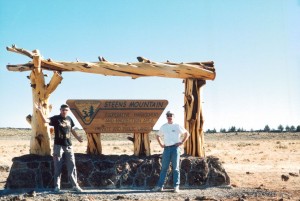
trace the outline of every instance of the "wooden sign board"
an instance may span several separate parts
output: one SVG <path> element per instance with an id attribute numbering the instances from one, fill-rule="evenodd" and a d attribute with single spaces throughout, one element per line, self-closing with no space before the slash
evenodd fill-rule
<path id="1" fill-rule="evenodd" d="M 151 132 L 155 124 L 168 104 L 168 100 L 67 100 L 67 104 L 69 105 L 70 109 L 81 125 L 86 133 L 147 133 Z"/>

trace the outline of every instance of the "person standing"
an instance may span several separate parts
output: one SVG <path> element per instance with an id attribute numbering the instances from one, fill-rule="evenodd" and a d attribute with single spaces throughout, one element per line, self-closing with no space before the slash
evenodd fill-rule
<path id="1" fill-rule="evenodd" d="M 172 164 L 173 178 L 173 182 L 174 192 L 179 193 L 180 177 L 180 170 L 179 166 L 180 156 L 180 146 L 187 140 L 190 135 L 187 130 L 178 124 L 173 122 L 174 113 L 169 110 L 166 114 L 167 120 L 168 122 L 162 125 L 156 137 L 159 144 L 163 149 L 162 160 L 162 166 L 159 179 L 157 185 L 153 189 L 153 191 L 163 191 L 166 175 L 169 167 L 170 161 Z M 181 141 L 181 135 L 183 135 L 183 139 Z M 163 137 L 163 142 L 161 141 Z"/>
<path id="2" fill-rule="evenodd" d="M 64 160 L 65 160 L 67 166 L 68 178 L 72 185 L 74 190 L 78 192 L 82 192 L 82 190 L 79 186 L 77 182 L 77 175 L 75 163 L 75 158 L 72 145 L 71 138 L 71 133 L 79 142 L 83 142 L 82 137 L 77 135 L 76 131 L 72 128 L 75 126 L 73 120 L 67 115 L 69 110 L 69 105 L 63 104 L 60 108 L 60 114 L 53 116 L 48 119 L 43 118 L 45 122 L 54 127 L 54 131 L 55 135 L 54 140 L 53 154 L 54 168 L 54 185 L 55 185 L 54 189 L 55 193 L 60 191 L 60 187 L 62 167 Z M 63 158 L 63 152 L 65 156 Z"/>

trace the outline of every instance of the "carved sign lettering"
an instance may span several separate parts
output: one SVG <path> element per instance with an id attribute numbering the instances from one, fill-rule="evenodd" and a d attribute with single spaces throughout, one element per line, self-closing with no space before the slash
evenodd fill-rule
<path id="1" fill-rule="evenodd" d="M 155 124 L 168 104 L 168 100 L 68 100 L 67 103 L 69 105 L 72 112 L 79 122 L 86 133 L 147 133 L 151 132 Z"/>

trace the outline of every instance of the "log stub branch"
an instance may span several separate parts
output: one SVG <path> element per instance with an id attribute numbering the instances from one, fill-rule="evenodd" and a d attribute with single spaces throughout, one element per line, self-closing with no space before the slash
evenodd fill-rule
<path id="1" fill-rule="evenodd" d="M 14 45 L 10 46 L 12 47 L 6 47 L 7 51 L 9 51 L 17 53 L 22 54 L 31 58 L 32 60 L 33 56 L 33 53 L 29 51 L 22 48 L 18 48 Z"/>
<path id="2" fill-rule="evenodd" d="M 26 118 L 27 122 L 31 125 L 32 118 L 32 114 L 31 116 L 30 114 L 26 116 Z"/>
<path id="3" fill-rule="evenodd" d="M 6 66 L 7 68 L 7 70 L 12 71 L 19 72 L 28 71 L 32 70 L 34 66 L 33 65 L 30 61 L 29 63 L 23 64 L 10 65 L 10 64 Z"/>
<path id="4" fill-rule="evenodd" d="M 46 88 L 45 96 L 47 97 L 51 96 L 50 95 L 57 87 L 61 82 L 63 78 L 62 78 L 61 74 L 56 71 L 55 71 L 49 83 Z"/>

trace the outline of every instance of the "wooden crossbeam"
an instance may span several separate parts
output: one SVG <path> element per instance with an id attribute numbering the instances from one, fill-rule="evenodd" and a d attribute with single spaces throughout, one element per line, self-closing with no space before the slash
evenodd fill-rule
<path id="1" fill-rule="evenodd" d="M 213 62 L 190 62 L 186 63 L 160 62 L 154 62 L 147 59 L 143 57 L 137 57 L 139 62 L 127 63 L 120 63 L 110 62 L 106 60 L 102 57 L 100 57 L 99 62 L 74 62 L 54 61 L 51 59 L 44 59 L 39 57 L 41 60 L 41 68 L 46 70 L 62 72 L 64 71 L 68 72 L 72 71 L 76 71 L 88 73 L 101 74 L 107 76 L 128 76 L 134 78 L 153 76 L 171 78 L 189 79 L 190 78 L 208 80 L 214 80 L 216 75 Z M 28 63 L 16 65 L 7 65 L 7 69 L 11 71 L 27 71 L 32 70 L 34 65 L 32 62 L 28 62 Z M 15 46 L 7 47 L 7 50 L 25 55 L 33 59 L 35 63 L 35 50 L 31 53 L 27 50 L 22 49 Z"/>

